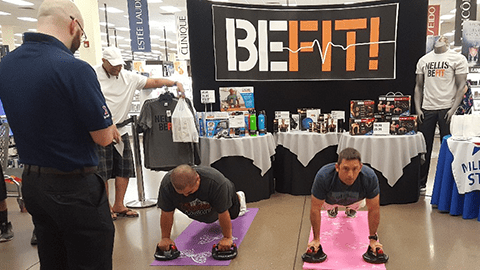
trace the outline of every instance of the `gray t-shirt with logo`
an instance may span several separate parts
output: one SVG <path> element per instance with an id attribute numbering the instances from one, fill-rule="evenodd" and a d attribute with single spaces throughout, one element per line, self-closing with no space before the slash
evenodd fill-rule
<path id="1" fill-rule="evenodd" d="M 170 180 L 171 170 L 165 175 L 160 185 L 157 206 L 164 211 L 169 212 L 178 209 L 191 218 L 198 221 L 208 223 L 215 222 L 218 218 L 218 213 L 223 213 L 232 207 L 236 194 L 236 190 L 234 184 L 216 169 L 209 167 L 199 166 L 194 168 L 200 176 L 200 185 L 198 190 L 194 193 L 188 196 L 181 195 L 176 192 Z"/>

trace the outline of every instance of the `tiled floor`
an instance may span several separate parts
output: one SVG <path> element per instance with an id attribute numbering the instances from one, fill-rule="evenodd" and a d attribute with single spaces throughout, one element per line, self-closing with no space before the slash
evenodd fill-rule
<path id="1" fill-rule="evenodd" d="M 116 232 L 113 262 L 114 268 L 122 270 L 165 269 L 302 269 L 301 254 L 305 251 L 310 227 L 309 215 L 310 205 L 310 196 L 294 196 L 286 194 L 274 194 L 270 199 L 246 204 L 251 208 L 260 209 L 239 249 L 239 256 L 227 267 L 155 267 L 149 266 L 152 262 L 156 243 L 160 240 L 159 216 L 161 211 L 154 207 L 138 209 L 140 218 L 120 218 L 115 221 Z M 435 269 L 479 269 L 480 255 L 480 235 L 478 231 L 480 224 L 477 220 L 465 220 L 458 216 L 451 216 L 432 208 L 430 204 L 430 195 L 432 191 L 438 145 L 436 144 L 426 195 L 422 195 L 417 203 L 400 205 L 381 206 L 381 222 L 378 232 L 386 253 L 391 257 L 385 267 L 389 270 L 420 269 L 424 270 Z M 8 198 L 9 217 L 13 224 L 15 233 L 15 239 L 6 243 L 0 243 L 0 269 L 40 269 L 36 247 L 30 245 L 30 239 L 33 227 L 28 213 L 21 213 L 14 198 Z M 155 198 L 163 173 L 144 171 L 146 198 Z M 176 214 L 172 237 L 178 236 L 191 222 L 181 214 Z M 136 180 L 131 180 L 126 197 L 127 202 L 138 199 Z"/>

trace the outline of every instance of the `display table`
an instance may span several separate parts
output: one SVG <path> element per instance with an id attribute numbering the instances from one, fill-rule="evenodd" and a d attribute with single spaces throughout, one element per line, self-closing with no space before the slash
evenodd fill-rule
<path id="1" fill-rule="evenodd" d="M 362 154 L 362 162 L 370 166 L 375 172 L 379 180 L 380 190 L 380 205 L 411 203 L 418 201 L 420 192 L 419 181 L 421 155 L 426 152 L 426 144 L 423 136 L 420 132 L 414 135 L 397 135 L 375 136 L 353 136 L 347 133 L 343 133 L 339 141 L 337 152 L 349 147 L 357 149 Z"/>
<path id="2" fill-rule="evenodd" d="M 295 195 L 310 195 L 313 182 L 316 174 L 321 167 L 329 163 L 337 161 L 337 147 L 341 134 L 337 133 L 333 133 L 321 134 L 313 132 L 303 131 L 292 131 L 288 132 L 280 132 L 275 134 L 276 146 L 275 160 L 273 165 L 275 181 L 275 191 L 283 193 L 287 193 Z"/>
<path id="3" fill-rule="evenodd" d="M 465 219 L 472 219 L 476 218 L 480 222 L 480 190 L 478 186 L 480 178 L 480 151 L 480 147 L 475 147 L 470 141 L 457 141 L 446 135 L 442 141 L 438 159 L 434 185 L 431 202 L 432 205 L 437 205 L 439 210 L 448 212 L 452 215 L 461 215 Z M 461 158 L 465 158 L 467 162 L 461 160 Z M 456 166 L 460 166 L 460 170 L 455 172 L 459 167 Z"/>
<path id="4" fill-rule="evenodd" d="M 273 134 L 269 133 L 263 136 L 257 136 L 253 137 L 249 136 L 237 138 L 219 138 L 221 139 L 201 137 L 200 142 L 201 165 L 214 167 L 221 172 L 234 183 L 237 190 L 245 191 L 247 203 L 269 198 L 274 191 L 274 181 L 272 169 L 272 158 L 275 153 L 275 143 Z"/>

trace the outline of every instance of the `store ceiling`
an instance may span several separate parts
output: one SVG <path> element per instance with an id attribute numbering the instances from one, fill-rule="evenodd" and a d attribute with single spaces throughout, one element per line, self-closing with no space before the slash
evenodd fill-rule
<path id="1" fill-rule="evenodd" d="M 149 4 L 150 29 L 152 42 L 152 47 L 153 53 L 144 57 L 165 60 L 165 50 L 164 28 L 166 29 L 168 53 L 172 53 L 176 51 L 175 14 L 160 8 L 168 6 L 174 7 L 181 11 L 186 11 L 186 0 L 148 0 Z M 35 18 L 39 6 L 43 0 L 24 0 L 34 5 L 24 6 L 20 6 L 9 3 L 8 2 L 13 0 L 0 0 L 0 13 L 5 12 L 11 14 L 0 16 L 0 25 L 10 25 L 14 26 L 16 47 L 21 44 L 21 37 L 22 33 L 36 28 L 36 22 L 23 21 L 17 18 L 22 17 L 28 17 Z M 115 8 L 119 10 L 119 13 L 107 13 L 109 28 L 115 28 L 117 36 L 117 44 L 123 51 L 126 57 L 131 56 L 128 26 L 127 0 L 99 0 L 98 3 L 99 8 L 104 8 L 105 4 L 109 8 Z M 287 5 L 313 5 L 336 4 L 342 4 L 346 2 L 364 2 L 373 0 L 229 0 L 215 1 L 218 3 L 226 2 L 248 4 L 276 6 Z M 430 0 L 428 4 L 435 5 L 441 5 L 441 15 L 449 14 L 454 8 L 455 0 Z M 454 29 L 454 18 L 443 21 L 441 28 L 441 35 L 450 32 Z M 101 27 L 103 46 L 107 46 L 105 26 L 105 12 L 99 9 L 100 17 L 100 22 L 104 24 Z M 114 30 L 109 30 L 110 45 L 115 45 Z"/>

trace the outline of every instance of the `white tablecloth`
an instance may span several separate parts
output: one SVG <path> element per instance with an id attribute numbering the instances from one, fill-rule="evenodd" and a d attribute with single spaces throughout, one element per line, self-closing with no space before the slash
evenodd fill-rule
<path id="1" fill-rule="evenodd" d="M 263 136 L 256 136 L 252 137 L 250 136 L 235 138 L 222 138 L 218 139 L 214 138 L 201 137 L 200 140 L 201 165 L 209 166 L 223 157 L 234 156 L 241 156 L 253 160 L 253 164 L 261 170 L 261 177 L 272 167 L 271 158 L 269 158 L 275 154 L 275 141 L 271 133 L 268 133 Z"/>
<path id="2" fill-rule="evenodd" d="M 462 141 L 456 140 L 452 137 L 447 139 L 448 147 L 454 157 L 451 165 L 454 178 L 459 194 L 463 194 L 480 189 L 480 147 L 475 145 L 470 141 Z"/>
<path id="3" fill-rule="evenodd" d="M 276 145 L 281 145 L 292 152 L 293 154 L 297 155 L 297 158 L 301 164 L 305 167 L 307 167 L 310 160 L 314 158 L 317 153 L 330 146 L 337 145 L 342 134 L 340 133 L 332 133 L 322 134 L 314 132 L 302 131 L 292 131 L 288 132 L 280 132 L 275 134 Z"/>
<path id="4" fill-rule="evenodd" d="M 362 162 L 370 164 L 375 169 L 381 172 L 383 176 L 387 179 L 388 184 L 393 187 L 403 174 L 403 168 L 411 162 L 411 159 L 423 153 L 426 153 L 426 144 L 422 133 L 418 132 L 418 134 L 412 135 L 362 136 L 363 135 L 353 136 L 348 133 L 343 133 L 339 141 L 337 153 L 346 148 L 351 147 L 356 149 L 362 154 Z"/>

